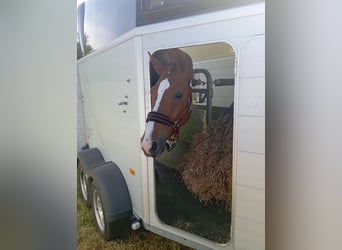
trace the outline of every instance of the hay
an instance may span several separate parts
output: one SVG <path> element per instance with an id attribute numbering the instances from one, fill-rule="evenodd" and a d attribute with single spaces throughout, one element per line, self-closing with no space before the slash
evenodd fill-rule
<path id="1" fill-rule="evenodd" d="M 202 202 L 206 204 L 209 202 L 215 202 L 223 205 L 223 206 L 227 211 L 231 211 L 232 189 L 232 150 L 233 128 L 233 104 L 226 113 L 221 114 L 219 118 L 215 121 L 203 132 L 198 133 L 193 136 L 191 149 L 189 151 L 185 156 L 181 171 L 183 181 L 190 192 L 191 192 Z"/>

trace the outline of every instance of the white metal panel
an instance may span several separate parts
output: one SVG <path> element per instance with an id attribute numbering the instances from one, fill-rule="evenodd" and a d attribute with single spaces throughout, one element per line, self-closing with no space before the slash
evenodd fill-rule
<path id="1" fill-rule="evenodd" d="M 96 122 L 94 114 L 94 110 L 91 103 L 91 93 L 89 90 L 87 82 L 87 71 L 86 64 L 84 63 L 79 63 L 78 66 L 78 74 L 80 82 L 81 89 L 83 94 L 83 110 L 84 114 L 85 130 L 85 134 L 87 143 L 91 146 L 101 144 L 101 142 L 98 131 L 98 127 L 96 126 Z"/>
<path id="2" fill-rule="evenodd" d="M 236 189 L 236 197 L 235 238 L 235 248 L 240 250 L 255 249 L 265 249 L 265 178 L 265 81 L 264 77 L 265 73 L 265 48 L 264 36 L 258 38 L 254 38 L 245 43 L 239 51 L 238 62 L 239 66 L 238 71 L 238 83 L 237 90 L 238 94 L 237 137 L 236 179 L 237 184 Z"/>
<path id="3" fill-rule="evenodd" d="M 249 152 L 261 154 L 265 154 L 265 121 L 264 117 L 259 117 L 240 116 L 238 119 L 238 151 Z"/>
<path id="4" fill-rule="evenodd" d="M 103 151 L 106 160 L 110 160 L 116 163 L 121 170 L 125 178 L 131 197 L 134 212 L 140 215 L 143 213 L 142 200 L 142 179 L 140 139 L 143 130 L 144 122 L 142 113 L 144 113 L 143 90 L 142 80 L 136 77 L 142 70 L 142 60 L 137 59 L 141 57 L 141 38 L 136 38 L 127 41 L 116 46 L 103 53 L 91 57 L 84 63 L 87 67 L 87 79 L 90 96 L 90 101 L 93 108 L 97 126 L 101 132 L 102 145 L 93 145 L 100 147 Z M 131 175 L 129 169 L 132 168 L 135 170 L 135 176 Z M 127 102 L 127 104 L 119 105 L 122 102 Z"/>
<path id="5" fill-rule="evenodd" d="M 261 78 L 244 78 L 240 79 L 239 88 L 239 97 L 238 101 L 239 105 L 239 116 L 265 116 L 265 78 Z"/>
<path id="6" fill-rule="evenodd" d="M 235 65 L 235 57 L 226 57 L 224 58 L 201 61 L 194 61 L 193 64 L 195 69 L 198 68 L 203 68 L 207 69 L 211 73 L 213 80 L 219 78 L 227 78 L 234 79 L 235 77 L 234 71 Z M 226 45 L 227 49 L 229 48 L 227 44 Z"/>
<path id="7" fill-rule="evenodd" d="M 240 97 L 239 102 L 239 111 L 240 115 L 249 116 L 264 116 L 265 114 L 265 99 L 262 97 Z"/>
<path id="8" fill-rule="evenodd" d="M 264 26 L 264 15 L 259 15 L 244 17 L 200 25 L 184 28 L 182 28 L 154 33 L 144 36 L 144 40 L 143 42 L 146 49 L 150 49 L 152 50 L 156 48 L 160 49 L 165 48 L 181 47 L 188 44 L 189 45 L 211 43 L 214 41 L 227 41 L 227 38 L 238 40 L 244 37 L 243 41 L 252 34 L 264 34 L 265 31 Z M 224 26 L 224 33 L 223 29 Z"/>
<path id="9" fill-rule="evenodd" d="M 260 154 L 256 154 L 243 152 L 237 152 L 237 163 L 238 167 L 237 172 L 237 184 L 253 187 L 261 189 L 265 189 L 265 156 Z"/>
<path id="10" fill-rule="evenodd" d="M 250 77 L 262 77 L 264 76 L 265 66 L 265 62 L 263 58 L 251 58 L 245 65 L 244 63 L 242 67 L 241 65 L 241 76 L 245 78 Z"/>
<path id="11" fill-rule="evenodd" d="M 244 97 L 265 97 L 265 78 L 263 77 L 259 78 L 244 78 L 240 79 L 239 86 L 239 98 Z"/>
<path id="12" fill-rule="evenodd" d="M 261 223 L 254 222 L 244 218 L 238 217 L 237 217 L 235 221 L 235 243 L 235 250 L 264 250 L 265 248 L 265 224 Z"/>
<path id="13" fill-rule="evenodd" d="M 240 54 L 240 78 L 260 77 L 264 77 L 265 75 L 265 39 L 263 38 L 256 38 L 258 39 L 253 39 L 247 42 L 243 47 Z"/>
<path id="14" fill-rule="evenodd" d="M 84 117 L 83 106 L 83 93 L 81 90 L 81 85 L 80 81 L 79 70 L 77 69 L 77 115 L 77 152 L 81 150 L 81 147 L 85 145 L 86 143 L 86 133 Z"/>
<path id="15" fill-rule="evenodd" d="M 265 194 L 264 190 L 257 189 L 241 185 L 237 185 L 236 192 L 236 215 L 259 223 L 264 223 L 265 219 Z"/>

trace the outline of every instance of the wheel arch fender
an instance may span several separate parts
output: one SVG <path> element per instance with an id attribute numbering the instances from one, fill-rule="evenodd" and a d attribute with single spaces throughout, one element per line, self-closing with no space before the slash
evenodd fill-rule
<path id="1" fill-rule="evenodd" d="M 89 149 L 85 149 L 78 152 L 78 167 L 81 167 L 85 174 L 86 172 L 86 175 L 89 171 L 105 163 L 105 160 L 101 152 L 98 148 L 91 148 Z"/>
<path id="2" fill-rule="evenodd" d="M 111 162 L 106 162 L 100 166 L 93 169 L 89 171 L 89 177 L 92 181 L 100 195 L 103 208 L 104 208 L 105 216 L 107 221 L 117 221 L 122 220 L 128 218 L 132 215 L 132 205 L 130 196 L 128 188 L 124 177 L 119 167 L 115 163 Z"/>

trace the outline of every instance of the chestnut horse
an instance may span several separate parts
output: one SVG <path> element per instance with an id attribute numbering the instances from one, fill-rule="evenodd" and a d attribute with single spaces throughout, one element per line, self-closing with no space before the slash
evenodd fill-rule
<path id="1" fill-rule="evenodd" d="M 154 70 L 159 77 L 156 83 L 151 89 L 151 97 L 152 111 L 148 113 L 146 123 L 146 128 L 141 140 L 141 147 L 146 156 L 153 157 L 157 157 L 166 149 L 169 151 L 174 147 L 179 136 L 179 129 L 189 120 L 191 113 L 191 81 L 193 77 L 193 66 L 191 57 L 187 54 L 179 49 L 166 49 L 157 51 L 152 56 L 149 52 L 150 58 L 150 65 L 152 65 Z"/>

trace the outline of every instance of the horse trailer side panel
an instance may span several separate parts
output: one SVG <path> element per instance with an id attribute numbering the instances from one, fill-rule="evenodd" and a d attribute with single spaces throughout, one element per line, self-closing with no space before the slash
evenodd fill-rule
<path id="1" fill-rule="evenodd" d="M 84 99 L 83 93 L 81 90 L 81 86 L 79 73 L 79 69 L 77 67 L 77 152 L 80 151 L 83 146 L 86 145 L 87 141 L 86 140 L 86 133 L 84 117 L 83 104 L 83 97 Z"/>
<path id="2" fill-rule="evenodd" d="M 88 144 L 93 145 L 97 145 L 101 144 L 95 117 L 94 110 L 91 103 L 91 92 L 89 91 L 87 81 L 88 81 L 87 74 L 87 70 L 86 63 L 78 63 L 78 74 L 81 91 L 82 95 L 82 99 L 81 101 L 83 105 L 82 112 L 83 110 L 83 118 L 85 130 L 85 137 Z M 82 119 L 81 121 L 78 122 L 82 122 Z"/>
<path id="3" fill-rule="evenodd" d="M 265 154 L 265 122 L 264 117 L 239 116 L 238 121 L 239 138 L 238 141 L 238 151 L 243 152 L 247 152 L 261 154 Z"/>
<path id="4" fill-rule="evenodd" d="M 201 69 L 207 69 L 210 73 L 213 79 L 223 79 L 227 78 L 230 79 L 234 79 L 235 75 L 234 71 L 235 65 L 235 58 L 231 56 L 226 56 L 218 59 L 204 60 L 199 61 L 194 63 L 194 68 Z M 211 101 L 213 101 L 212 105 L 214 106 L 223 107 L 230 106 L 234 100 L 234 91 L 227 91 L 228 88 L 233 90 L 234 86 L 219 86 L 213 85 L 213 93 L 215 93 L 215 98 Z"/>
<path id="5" fill-rule="evenodd" d="M 241 185 L 237 185 L 236 194 L 237 199 L 236 200 L 236 215 L 250 220 L 255 222 L 264 223 L 265 219 L 265 205 L 264 201 L 265 199 L 265 195 L 264 190 L 258 189 L 251 187 Z"/>
<path id="6" fill-rule="evenodd" d="M 259 4 L 191 17 L 139 27 L 115 40 L 107 46 L 96 50 L 79 60 L 78 67 L 83 99 L 88 146 L 99 148 L 106 161 L 113 161 L 120 169 L 126 181 L 132 202 L 133 214 L 141 219 L 146 229 L 197 249 L 246 250 L 265 249 L 265 94 L 265 56 L 264 43 L 265 25 L 264 4 Z M 156 177 L 155 162 L 160 159 L 146 158 L 140 147 L 140 139 L 144 131 L 146 114 L 151 111 L 150 59 L 148 52 L 153 53 L 159 50 L 170 48 L 191 49 L 207 49 L 220 43 L 231 50 L 226 54 L 217 48 L 212 58 L 204 57 L 195 59 L 194 67 L 209 68 L 216 79 L 230 80 L 235 85 L 214 86 L 215 97 L 213 102 L 215 107 L 226 106 L 234 101 L 232 116 L 234 124 L 232 130 L 232 187 L 230 191 L 232 206 L 229 212 L 229 225 L 223 230 L 226 237 L 224 241 L 215 240 L 189 230 L 166 223 L 158 213 L 158 207 L 156 183 L 163 176 Z M 189 209 L 190 213 L 199 217 L 198 221 L 206 222 L 196 210 Z M 211 229 L 217 229 L 221 224 L 215 220 Z M 173 206 L 168 206 L 166 210 L 175 210 Z M 231 89 L 229 93 L 222 90 Z M 191 227 L 191 223 L 183 225 Z M 197 56 L 196 52 L 189 55 Z"/>
<path id="7" fill-rule="evenodd" d="M 246 249 L 255 250 L 265 250 L 265 224 L 263 223 L 258 223 L 245 218 L 237 217 L 236 220 L 236 226 L 235 241 L 237 242 L 235 245 L 235 250 L 248 250 Z"/>
<path id="8" fill-rule="evenodd" d="M 240 79 L 239 90 L 239 112 L 240 116 L 256 116 L 265 117 L 265 79 L 260 77 L 261 78 L 244 78 Z"/>
<path id="9" fill-rule="evenodd" d="M 265 40 L 263 36 L 257 38 L 253 38 L 247 42 L 241 47 L 239 57 L 239 67 L 238 106 L 237 129 L 237 177 L 236 200 L 235 239 L 235 245 L 236 249 L 265 249 L 265 179 L 265 79 L 265 74 L 264 70 L 265 58 Z"/>
<path id="10" fill-rule="evenodd" d="M 253 34 L 257 35 L 265 33 L 264 20 L 264 14 L 260 14 L 249 16 L 228 20 L 224 20 L 219 22 L 209 23 L 188 27 L 184 27 L 176 29 L 157 32 L 158 33 L 152 33 L 144 36 L 143 41 L 145 49 L 152 48 L 167 48 L 180 47 L 186 44 L 192 44 L 190 45 L 210 43 L 214 41 L 225 41 L 228 37 L 230 41 L 244 41 Z M 163 39 L 159 40 L 161 36 Z"/>
<path id="11" fill-rule="evenodd" d="M 237 152 L 237 164 L 239 168 L 237 172 L 237 184 L 258 188 L 264 190 L 265 188 L 265 156 L 261 154 L 255 154 L 243 152 Z"/>
<path id="12" fill-rule="evenodd" d="M 93 109 L 93 114 L 100 132 L 101 145 L 90 145 L 90 147 L 98 147 L 102 152 L 107 161 L 113 161 L 120 169 L 126 180 L 131 197 L 133 209 L 136 214 L 142 215 L 142 188 L 141 177 L 142 165 L 141 161 L 142 157 L 142 153 L 139 145 L 144 123 L 141 119 L 144 115 L 143 89 L 141 81 L 137 76 L 142 72 L 141 59 L 141 39 L 137 37 L 121 43 L 105 51 L 97 52 L 92 52 L 95 54 L 82 63 L 86 64 L 87 72 L 87 88 L 89 92 L 89 101 Z"/>

